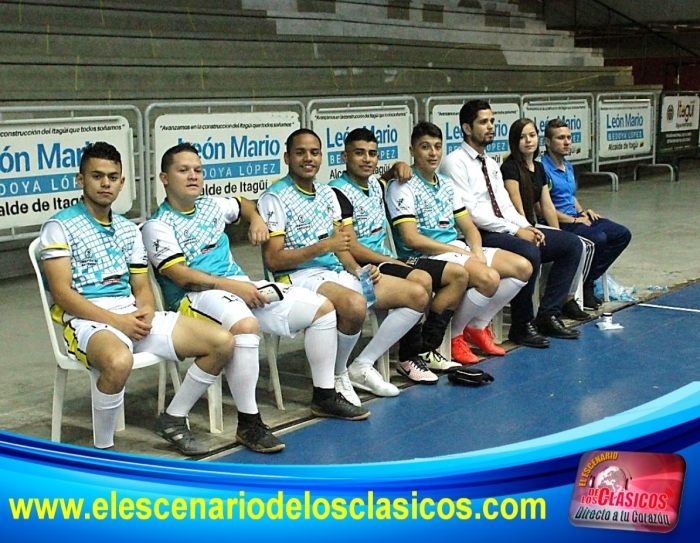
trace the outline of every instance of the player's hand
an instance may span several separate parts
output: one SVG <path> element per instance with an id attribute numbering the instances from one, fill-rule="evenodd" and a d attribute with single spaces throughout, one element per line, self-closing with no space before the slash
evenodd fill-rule
<path id="1" fill-rule="evenodd" d="M 379 281 L 382 275 L 378 267 L 374 265 L 371 265 L 370 270 L 370 280 L 371 278 L 373 284 L 377 284 Z"/>
<path id="2" fill-rule="evenodd" d="M 118 330 L 125 334 L 130 339 L 135 342 L 139 341 L 148 336 L 151 330 L 151 324 L 146 322 L 142 319 L 144 316 L 141 309 L 134 312 L 120 315 L 116 314 L 114 316 L 113 326 Z"/>
<path id="3" fill-rule="evenodd" d="M 470 249 L 472 257 L 473 258 L 474 258 L 481 263 L 486 264 L 486 258 L 483 252 L 482 248 L 479 248 L 475 250 L 474 249 Z"/>
<path id="4" fill-rule="evenodd" d="M 152 322 L 155 315 L 154 309 L 150 307 L 140 307 L 139 310 L 133 313 L 135 317 L 149 325 L 152 325 Z"/>
<path id="5" fill-rule="evenodd" d="M 229 290 L 244 301 L 249 308 L 258 308 L 262 307 L 270 302 L 268 298 L 258 290 L 256 286 L 253 283 L 244 281 L 231 280 L 229 284 L 231 287 Z"/>
<path id="6" fill-rule="evenodd" d="M 259 246 L 268 241 L 269 239 L 269 231 L 266 224 L 261 220 L 256 221 L 251 221 L 248 231 L 248 237 L 250 242 L 252 246 Z"/>
<path id="7" fill-rule="evenodd" d="M 393 175 L 391 176 L 395 179 L 400 183 L 405 183 L 413 177 L 413 172 L 410 166 L 406 162 L 399 161 L 394 164 L 392 168 Z"/>
<path id="8" fill-rule="evenodd" d="M 333 253 L 346 251 L 349 249 L 350 239 L 350 235 L 345 231 L 346 225 L 335 226 L 332 235 L 328 238 L 326 238 L 327 248 L 328 252 L 333 252 Z"/>

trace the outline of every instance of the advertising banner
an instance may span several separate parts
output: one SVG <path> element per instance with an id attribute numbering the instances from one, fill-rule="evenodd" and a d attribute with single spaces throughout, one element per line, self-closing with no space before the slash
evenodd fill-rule
<path id="1" fill-rule="evenodd" d="M 381 174 L 388 170 L 397 161 L 411 162 L 409 149 L 413 118 L 407 105 L 379 106 L 312 110 L 310 117 L 310 127 L 321 137 L 323 152 L 323 159 L 317 180 L 325 183 L 340 176 L 346 169 L 341 156 L 344 149 L 344 139 L 349 132 L 357 128 L 366 128 L 374 132 L 378 143 L 379 161 L 376 173 Z"/>
<path id="2" fill-rule="evenodd" d="M 160 159 L 166 150 L 183 142 L 189 142 L 198 150 L 203 164 L 204 184 L 204 193 L 211 196 L 241 196 L 256 200 L 271 182 L 286 174 L 283 157 L 285 149 L 285 142 L 289 134 L 301 126 L 298 113 L 291 111 L 258 112 L 201 114 L 167 114 L 156 117 L 154 131 L 154 172 L 157 202 L 161 202 L 165 196 L 162 184 L 157 180 L 160 169 Z"/>
<path id="3" fill-rule="evenodd" d="M 696 95 L 674 95 L 670 96 L 664 96 L 661 107 L 660 120 L 661 118 L 660 128 L 661 134 L 657 141 L 659 151 L 665 152 L 693 149 L 698 146 L 699 138 L 699 115 L 700 97 Z"/>
<path id="4" fill-rule="evenodd" d="M 123 189 L 113 208 L 122 214 L 131 209 L 134 198 L 134 168 L 132 154 L 132 132 L 126 118 L 119 116 L 56 119 L 47 119 L 0 123 L 0 229 L 36 225 L 40 225 L 58 211 L 78 202 L 82 192 L 76 181 L 82 150 L 89 143 L 104 141 L 113 145 L 121 152 L 123 172 L 126 179 Z"/>
<path id="5" fill-rule="evenodd" d="M 516 103 L 499 103 L 491 102 L 490 104 L 495 117 L 495 134 L 494 141 L 486 147 L 486 153 L 500 164 L 509 155 L 508 135 L 511 124 L 520 117 L 520 106 Z M 440 127 L 443 132 L 444 142 L 444 157 L 460 146 L 463 140 L 463 136 L 459 122 L 459 114 L 462 104 L 435 105 L 431 112 L 431 122 Z"/>
<path id="6" fill-rule="evenodd" d="M 649 155 L 652 151 L 653 136 L 652 117 L 652 101 L 648 99 L 640 99 L 638 100 L 603 100 L 598 102 L 598 154 L 600 158 L 622 157 L 638 155 Z"/>
<path id="7" fill-rule="evenodd" d="M 550 120 L 559 118 L 564 121 L 571 130 L 572 141 L 570 161 L 574 163 L 592 159 L 591 136 L 591 109 L 588 101 L 584 99 L 565 101 L 525 101 L 523 108 L 523 116 L 533 120 L 539 132 L 540 140 L 540 154 L 545 153 L 544 138 L 545 127 Z"/>

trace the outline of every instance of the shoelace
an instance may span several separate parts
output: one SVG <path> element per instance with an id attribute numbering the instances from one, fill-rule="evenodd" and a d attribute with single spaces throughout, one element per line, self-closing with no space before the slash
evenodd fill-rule
<path id="1" fill-rule="evenodd" d="M 411 360 L 412 365 L 421 372 L 426 372 L 430 371 L 428 368 L 427 364 L 423 360 L 419 358 L 416 358 Z"/>
<path id="2" fill-rule="evenodd" d="M 437 351 L 431 351 L 431 356 L 435 358 L 437 364 L 442 364 L 447 362 L 447 359 Z"/>

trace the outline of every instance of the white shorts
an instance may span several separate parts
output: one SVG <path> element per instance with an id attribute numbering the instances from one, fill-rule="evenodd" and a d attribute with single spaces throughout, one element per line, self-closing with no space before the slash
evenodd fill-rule
<path id="1" fill-rule="evenodd" d="M 457 263 L 463 266 L 470 259 L 470 255 L 465 255 L 461 253 L 448 253 L 450 252 L 430 256 L 429 258 L 448 262 Z M 483 247 L 482 251 L 486 259 L 487 266 L 491 267 L 497 248 Z M 461 240 L 454 240 L 448 244 L 466 250 L 470 250 L 469 246 Z"/>
<path id="2" fill-rule="evenodd" d="M 307 289 L 287 285 L 282 283 L 275 283 L 284 293 L 282 299 L 265 305 L 259 308 L 249 308 L 243 300 L 234 294 L 220 290 L 211 290 L 187 294 L 180 307 L 181 313 L 197 318 L 203 318 L 220 324 L 228 330 L 242 319 L 253 317 L 257 320 L 262 332 L 293 338 L 299 331 L 311 325 L 314 317 L 321 305 L 325 302 L 326 298 Z M 294 308 L 296 312 L 303 311 L 304 318 L 290 318 L 290 314 Z M 257 288 L 271 283 L 267 281 L 254 281 Z M 294 321 L 290 326 L 290 320 Z"/>
<path id="3" fill-rule="evenodd" d="M 333 282 L 362 294 L 362 286 L 358 278 L 354 275 L 344 270 L 337 272 L 324 268 L 317 267 L 299 270 L 289 275 L 292 284 L 316 292 L 321 285 L 327 282 Z"/>
<path id="4" fill-rule="evenodd" d="M 132 353 L 148 352 L 170 360 L 180 360 L 176 354 L 172 339 L 172 332 L 179 315 L 175 312 L 166 312 L 156 311 L 153 319 L 151 332 L 147 337 L 135 343 L 122 332 L 106 324 L 82 319 L 74 318 L 67 323 L 64 329 L 64 339 L 69 356 L 89 367 L 86 353 L 88 342 L 94 333 L 105 330 L 112 332 L 129 348 Z M 138 309 L 134 305 L 133 312 Z"/>

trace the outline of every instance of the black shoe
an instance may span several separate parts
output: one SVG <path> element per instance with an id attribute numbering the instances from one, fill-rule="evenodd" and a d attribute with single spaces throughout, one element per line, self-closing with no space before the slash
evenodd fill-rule
<path id="1" fill-rule="evenodd" d="M 255 452 L 266 453 L 273 453 L 281 451 L 285 448 L 285 444 L 279 440 L 263 422 L 258 412 L 256 419 L 252 423 L 243 425 L 239 419 L 236 437 L 237 441 L 251 450 Z"/>
<path id="2" fill-rule="evenodd" d="M 584 284 L 583 291 L 583 301 L 584 309 L 597 310 L 600 306 L 599 299 L 594 296 L 594 287 L 592 283 Z"/>
<path id="3" fill-rule="evenodd" d="M 351 403 L 340 393 L 336 393 L 334 396 L 320 401 L 312 401 L 311 408 L 311 413 L 316 417 L 337 418 L 345 420 L 357 421 L 367 419 L 370 415 L 369 411 L 360 406 L 356 406 Z"/>
<path id="4" fill-rule="evenodd" d="M 592 316 L 582 310 L 579 306 L 575 299 L 572 298 L 562 306 L 561 315 L 566 318 L 578 321 L 584 321 L 588 320 L 592 318 Z"/>
<path id="5" fill-rule="evenodd" d="M 546 336 L 561 339 L 576 339 L 582 334 L 579 330 L 567 328 L 558 317 L 551 315 L 549 316 L 539 317 L 535 320 L 535 324 L 540 333 Z"/>
<path id="6" fill-rule="evenodd" d="M 520 345 L 536 348 L 545 348 L 549 347 L 549 342 L 546 338 L 539 334 L 534 325 L 530 321 L 524 325 L 518 327 L 511 325 L 508 337 L 510 340 Z"/>
<path id="7" fill-rule="evenodd" d="M 157 420 L 156 425 L 155 432 L 172 444 L 184 455 L 189 456 L 197 456 L 209 453 L 209 448 L 205 445 L 197 441 L 194 435 L 188 427 L 186 417 L 178 417 L 170 415 L 164 412 Z"/>

